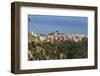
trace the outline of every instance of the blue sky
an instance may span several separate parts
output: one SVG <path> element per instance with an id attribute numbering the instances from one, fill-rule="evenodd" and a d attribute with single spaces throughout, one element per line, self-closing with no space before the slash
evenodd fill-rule
<path id="1" fill-rule="evenodd" d="M 65 34 L 68 34 L 73 32 L 82 33 L 87 35 L 88 31 L 88 18 L 86 17 L 82 17 L 68 16 L 50 16 L 36 15 L 29 15 L 28 18 L 28 31 L 30 32 L 34 31 L 32 32 L 39 34 L 43 34 L 47 35 L 48 33 L 58 31 Z"/>

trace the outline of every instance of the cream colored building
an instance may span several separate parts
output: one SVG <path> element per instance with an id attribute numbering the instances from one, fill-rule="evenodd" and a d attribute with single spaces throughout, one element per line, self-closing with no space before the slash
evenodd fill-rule
<path id="1" fill-rule="evenodd" d="M 68 35 L 65 35 L 57 31 L 48 35 L 47 36 L 43 35 L 40 34 L 40 35 L 33 33 L 33 30 L 32 32 L 32 36 L 33 34 L 36 38 L 37 36 L 42 43 L 42 41 L 51 42 L 58 41 L 58 42 L 66 40 L 69 40 L 77 42 L 82 40 L 83 37 L 88 37 L 86 35 L 77 33 L 73 33 Z"/>

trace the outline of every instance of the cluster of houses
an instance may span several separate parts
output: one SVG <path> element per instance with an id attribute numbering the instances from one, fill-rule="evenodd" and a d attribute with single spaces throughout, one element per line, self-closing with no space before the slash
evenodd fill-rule
<path id="1" fill-rule="evenodd" d="M 48 34 L 47 36 L 45 35 L 39 34 L 35 34 L 32 30 L 32 35 L 38 38 L 40 40 L 38 41 L 44 42 L 42 41 L 48 42 L 52 42 L 56 41 L 59 42 L 67 40 L 69 40 L 77 42 L 82 40 L 82 38 L 87 37 L 86 35 L 77 33 L 73 33 L 68 35 L 64 35 L 64 34 L 57 31 L 53 33 Z"/>

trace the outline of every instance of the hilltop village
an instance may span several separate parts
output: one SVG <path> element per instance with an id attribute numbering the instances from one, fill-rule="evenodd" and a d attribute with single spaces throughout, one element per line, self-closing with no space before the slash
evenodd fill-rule
<path id="1" fill-rule="evenodd" d="M 74 33 L 74 32 L 70 34 L 66 35 L 65 35 L 62 33 L 61 33 L 58 31 L 51 33 L 47 34 L 49 35 L 37 34 L 32 31 L 31 34 L 32 36 L 37 37 L 33 40 L 35 41 L 46 42 L 51 42 L 51 43 L 55 42 L 59 42 L 69 40 L 76 42 L 83 40 L 81 39 L 85 37 L 86 38 L 88 37 L 84 34 Z"/>
<path id="2" fill-rule="evenodd" d="M 37 34 L 33 32 L 29 32 L 28 37 L 28 60 L 45 60 L 60 59 L 68 59 L 83 58 L 87 58 L 88 54 L 87 51 L 88 43 L 88 39 L 86 35 L 84 34 L 75 33 L 67 34 L 61 33 L 58 31 L 54 32 L 47 34 L 49 35 Z"/>

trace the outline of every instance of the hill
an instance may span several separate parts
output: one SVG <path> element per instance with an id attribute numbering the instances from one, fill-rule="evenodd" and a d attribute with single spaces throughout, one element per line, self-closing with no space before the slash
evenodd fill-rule
<path id="1" fill-rule="evenodd" d="M 44 42 L 46 41 L 41 42 L 39 39 L 39 37 L 34 36 L 30 33 L 29 32 L 28 39 L 28 60 L 48 60 L 63 59 L 70 59 L 83 58 L 87 58 L 88 56 L 88 48 L 87 50 L 88 44 L 88 39 L 85 37 L 83 37 L 81 41 L 77 41 L 77 42 L 70 40 L 66 40 L 59 42 L 56 41 L 52 43 L 50 42 Z"/>

